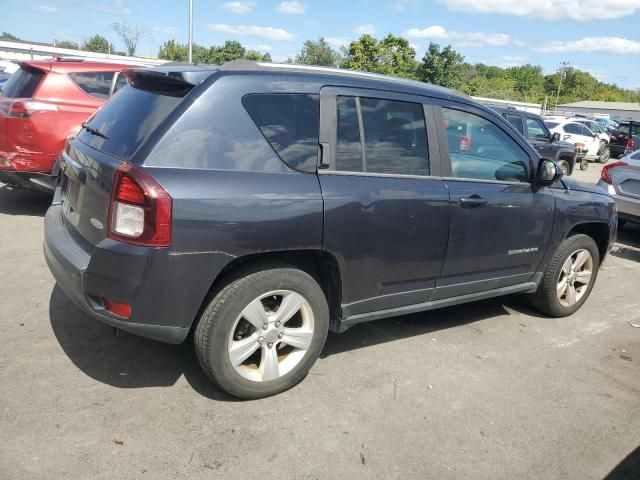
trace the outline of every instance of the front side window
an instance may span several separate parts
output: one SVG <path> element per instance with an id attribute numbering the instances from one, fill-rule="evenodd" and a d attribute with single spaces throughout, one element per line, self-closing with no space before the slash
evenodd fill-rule
<path id="1" fill-rule="evenodd" d="M 337 103 L 338 111 L 336 158 L 336 170 L 401 175 L 429 175 L 426 128 L 422 104 L 373 98 L 338 97 Z M 362 125 L 357 121 L 361 117 Z M 364 135 L 360 137 L 360 130 Z"/>
<path id="2" fill-rule="evenodd" d="M 453 177 L 469 179 L 525 182 L 529 182 L 529 158 L 525 151 L 508 135 L 495 124 L 484 118 L 474 114 L 458 110 L 443 107 L 442 110 L 451 161 Z"/>
<path id="3" fill-rule="evenodd" d="M 87 94 L 95 98 L 103 100 L 108 98 L 112 84 L 114 72 L 82 72 L 78 73 L 73 73 L 69 74 L 70 78 Z"/>
<path id="4" fill-rule="evenodd" d="M 544 125 L 540 120 L 533 118 L 527 118 L 527 122 L 528 138 L 532 139 L 541 140 L 550 140 L 550 135 Z"/>
<path id="5" fill-rule="evenodd" d="M 251 94 L 244 97 L 243 102 L 247 111 L 266 139 L 286 164 L 295 169 L 310 172 L 315 171 L 317 167 L 318 153 L 319 119 L 319 96 L 311 94 Z"/>

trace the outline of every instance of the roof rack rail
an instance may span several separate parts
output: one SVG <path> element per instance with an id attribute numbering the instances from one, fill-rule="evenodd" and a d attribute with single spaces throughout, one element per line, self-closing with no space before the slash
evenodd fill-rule
<path id="1" fill-rule="evenodd" d="M 61 62 L 82 62 L 86 60 L 85 58 L 81 57 L 72 57 L 61 55 L 55 55 L 55 53 L 52 57 L 54 61 Z"/>

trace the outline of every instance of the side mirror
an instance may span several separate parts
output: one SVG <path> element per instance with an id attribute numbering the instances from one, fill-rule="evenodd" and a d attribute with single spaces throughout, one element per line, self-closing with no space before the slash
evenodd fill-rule
<path id="1" fill-rule="evenodd" d="M 597 139 L 598 138 L 598 134 L 594 133 L 593 136 L 594 139 Z"/>
<path id="2" fill-rule="evenodd" d="M 551 143 L 557 142 L 561 140 L 560 139 L 561 137 L 559 132 L 554 132 L 551 137 Z"/>
<path id="3" fill-rule="evenodd" d="M 551 185 L 562 178 L 563 174 L 562 169 L 554 162 L 550 160 L 546 159 L 541 159 L 539 163 L 536 176 L 537 184 L 543 186 L 547 186 Z"/>

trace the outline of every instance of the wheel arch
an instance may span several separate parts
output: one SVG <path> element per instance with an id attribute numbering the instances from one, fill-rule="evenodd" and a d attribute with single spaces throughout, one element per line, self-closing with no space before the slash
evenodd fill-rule
<path id="1" fill-rule="evenodd" d="M 593 239 L 597 246 L 598 247 L 600 264 L 602 262 L 609 248 L 610 230 L 609 224 L 604 222 L 585 222 L 573 226 L 566 236 L 565 239 L 578 234 L 583 234 L 588 236 Z"/>
<path id="2" fill-rule="evenodd" d="M 227 264 L 214 279 L 198 310 L 197 314 L 192 323 L 193 330 L 202 312 L 213 297 L 226 285 L 231 281 L 250 272 L 274 265 L 294 267 L 303 271 L 315 279 L 323 290 L 329 306 L 330 318 L 330 328 L 337 331 L 339 324 L 342 288 L 340 270 L 337 259 L 331 254 L 324 250 L 286 250 L 248 254 L 234 259 Z"/>

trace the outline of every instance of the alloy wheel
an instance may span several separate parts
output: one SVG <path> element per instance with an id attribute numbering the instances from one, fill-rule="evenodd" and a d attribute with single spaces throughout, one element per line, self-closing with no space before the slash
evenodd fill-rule
<path id="1" fill-rule="evenodd" d="M 561 305 L 567 307 L 571 307 L 581 300 L 588 290 L 592 277 L 594 264 L 592 254 L 586 249 L 579 249 L 571 254 L 564 263 L 559 275 L 557 286 L 557 297 Z"/>
<path id="2" fill-rule="evenodd" d="M 228 353 L 231 364 L 237 373 L 246 379 L 257 382 L 263 382 L 275 380 L 287 374 L 301 362 L 311 345 L 314 333 L 314 315 L 309 303 L 301 294 L 288 290 L 279 290 L 266 293 L 251 301 L 239 315 L 231 331 L 228 343 Z"/>

